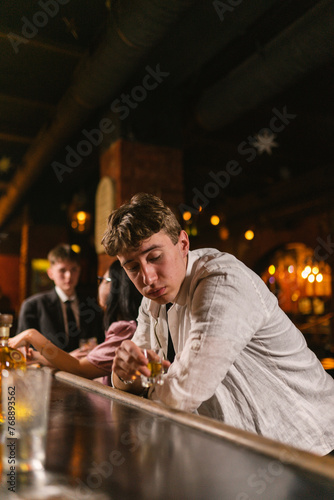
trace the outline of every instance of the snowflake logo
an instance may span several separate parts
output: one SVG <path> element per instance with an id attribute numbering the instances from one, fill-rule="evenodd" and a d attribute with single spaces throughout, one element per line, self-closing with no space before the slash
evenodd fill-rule
<path id="1" fill-rule="evenodd" d="M 266 152 L 270 155 L 272 154 L 272 148 L 277 147 L 278 147 L 278 143 L 273 140 L 278 136 L 266 130 L 262 134 L 260 133 L 255 135 L 255 141 L 253 141 L 253 145 L 255 146 L 259 153 L 260 154 L 261 154 L 265 151 Z"/>

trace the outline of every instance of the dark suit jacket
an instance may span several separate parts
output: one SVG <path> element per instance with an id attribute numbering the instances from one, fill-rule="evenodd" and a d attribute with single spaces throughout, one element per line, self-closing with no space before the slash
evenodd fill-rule
<path id="1" fill-rule="evenodd" d="M 104 333 L 102 323 L 103 314 L 95 299 L 88 297 L 84 298 L 78 295 L 80 318 L 80 334 L 68 338 L 65 332 L 65 327 L 60 300 L 54 288 L 50 290 L 50 291 L 33 295 L 24 301 L 21 306 L 19 315 L 17 333 L 30 328 L 35 328 L 54 344 L 68 352 L 78 347 L 80 338 L 84 338 L 97 337 L 98 343 L 101 343 L 104 339 Z"/>

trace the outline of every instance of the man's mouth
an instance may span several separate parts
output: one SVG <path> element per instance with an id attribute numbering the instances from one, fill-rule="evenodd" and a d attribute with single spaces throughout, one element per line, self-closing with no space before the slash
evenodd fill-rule
<path id="1" fill-rule="evenodd" d="M 165 293 L 166 289 L 166 287 L 161 287 L 163 288 L 159 288 L 152 290 L 150 290 L 146 295 L 150 298 L 156 298 L 161 296 Z"/>

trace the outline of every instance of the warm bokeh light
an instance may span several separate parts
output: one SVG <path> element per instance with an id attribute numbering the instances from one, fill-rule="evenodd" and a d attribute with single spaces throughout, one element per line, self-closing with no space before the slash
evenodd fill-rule
<path id="1" fill-rule="evenodd" d="M 321 363 L 324 369 L 326 370 L 330 370 L 334 369 L 334 362 L 333 358 L 323 358 L 322 360 L 321 358 Z"/>
<path id="2" fill-rule="evenodd" d="M 183 214 L 183 218 L 185 221 L 189 221 L 191 218 L 191 212 L 187 211 L 186 210 Z"/>
<path id="3" fill-rule="evenodd" d="M 276 269 L 274 265 L 270 265 L 268 269 L 269 274 L 273 275 L 275 273 Z"/>
<path id="4" fill-rule="evenodd" d="M 212 225 L 216 226 L 220 223 L 220 219 L 217 215 L 213 215 L 212 217 L 211 215 L 210 221 Z"/>
<path id="5" fill-rule="evenodd" d="M 224 227 L 221 227 L 219 231 L 219 235 L 220 239 L 224 241 L 228 240 L 229 236 L 229 231 L 227 227 L 223 226 Z"/>
<path id="6" fill-rule="evenodd" d="M 280 248 L 275 251 L 273 255 L 268 256 L 267 264 L 260 275 L 269 288 L 277 297 L 281 308 L 293 318 L 297 325 L 302 325 L 307 332 L 318 324 L 311 319 L 309 324 L 308 315 L 314 315 L 319 319 L 319 324 L 324 331 L 329 332 L 329 323 L 322 322 L 321 318 L 329 312 L 330 308 L 330 299 L 332 296 L 332 283 L 331 268 L 327 262 L 316 259 L 315 250 L 301 243 L 293 243 Z M 271 278 L 275 278 L 274 282 Z"/>
<path id="7" fill-rule="evenodd" d="M 75 231 L 83 233 L 83 232 L 87 232 L 90 228 L 91 222 L 91 214 L 85 211 L 79 211 L 73 213 L 71 222 L 71 226 Z"/>
<path id="8" fill-rule="evenodd" d="M 254 232 L 251 230 L 247 230 L 244 235 L 245 239 L 249 240 L 249 241 L 253 239 L 254 237 Z"/>
<path id="9" fill-rule="evenodd" d="M 72 244 L 71 247 L 71 248 L 74 252 L 79 253 L 81 252 L 81 248 L 80 246 L 76 244 Z"/>
<path id="10" fill-rule="evenodd" d="M 32 269 L 36 271 L 46 271 L 50 265 L 49 261 L 46 259 L 32 259 L 31 264 Z"/>
<path id="11" fill-rule="evenodd" d="M 84 224 L 86 222 L 87 216 L 86 212 L 82 211 L 78 211 L 80 212 L 77 212 L 76 217 L 78 221 L 79 224 Z"/>

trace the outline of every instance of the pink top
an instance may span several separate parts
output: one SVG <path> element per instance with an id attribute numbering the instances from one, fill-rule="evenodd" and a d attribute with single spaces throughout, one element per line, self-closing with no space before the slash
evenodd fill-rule
<path id="1" fill-rule="evenodd" d="M 109 328 L 105 333 L 105 340 L 89 352 L 87 356 L 88 361 L 99 368 L 109 372 L 107 376 L 103 377 L 103 384 L 111 386 L 111 375 L 114 356 L 116 350 L 124 340 L 131 339 L 136 329 L 137 325 L 135 321 L 119 321 L 111 324 Z"/>

